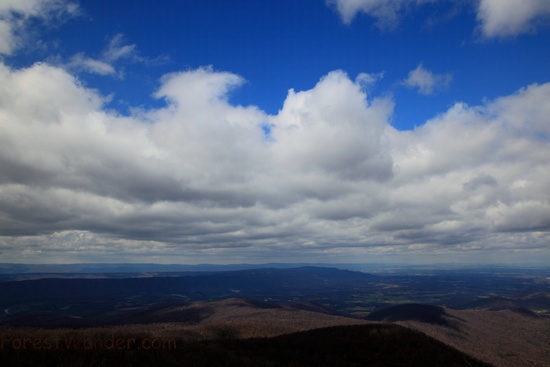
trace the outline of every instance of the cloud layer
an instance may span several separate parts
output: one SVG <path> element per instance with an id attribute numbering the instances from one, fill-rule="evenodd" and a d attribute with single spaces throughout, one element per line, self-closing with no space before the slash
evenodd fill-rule
<path id="1" fill-rule="evenodd" d="M 85 86 L 72 72 L 84 71 L 100 75 L 123 76 L 120 60 L 151 63 L 119 34 L 112 38 L 97 59 L 80 52 L 63 65 L 40 63 L 18 70 L 0 62 L 0 255 L 3 261 L 26 262 L 124 261 L 165 262 L 373 261 L 382 259 L 433 260 L 547 260 L 550 228 L 550 83 L 530 86 L 506 96 L 472 107 L 459 102 L 413 131 L 398 131 L 391 126 L 394 102 L 390 97 L 372 97 L 366 94 L 382 75 L 361 73 L 353 79 L 340 69 L 327 74 L 308 90 L 289 90 L 276 116 L 255 107 L 230 104 L 230 93 L 245 82 L 241 76 L 205 67 L 165 75 L 153 95 L 162 107 L 153 109 L 133 108 L 128 116 L 106 109 L 108 98 Z M 0 0 L 0 55 L 12 55 L 26 43 L 26 28 L 36 20 L 46 23 L 76 15 L 79 7 L 65 0 Z M 480 30 L 485 37 L 503 37 L 534 31 L 550 14 L 547 2 L 540 0 L 518 1 L 482 0 L 476 3 Z M 438 0 L 329 0 L 347 24 L 360 12 L 374 16 L 379 27 L 394 27 L 407 9 Z M 402 83 L 426 95 L 447 88 L 452 76 L 435 74 L 419 65 Z"/>
<path id="2" fill-rule="evenodd" d="M 550 225 L 550 105 L 550 84 L 535 85 L 479 106 L 456 105 L 414 131 L 397 131 L 391 125 L 393 102 L 390 98 L 368 98 L 358 77 L 355 82 L 340 70 L 329 73 L 307 91 L 290 90 L 278 114 L 271 116 L 254 106 L 231 105 L 228 95 L 244 81 L 235 74 L 203 68 L 165 75 L 153 97 L 166 101 L 163 108 L 136 111 L 132 116 L 122 116 L 103 108 L 105 99 L 62 68 L 40 63 L 22 70 L 0 65 L 0 234 L 0 252 L 4 261 L 94 261 L 192 261 L 253 262 L 324 259 L 369 261 L 374 255 L 471 254 L 547 254 Z"/>

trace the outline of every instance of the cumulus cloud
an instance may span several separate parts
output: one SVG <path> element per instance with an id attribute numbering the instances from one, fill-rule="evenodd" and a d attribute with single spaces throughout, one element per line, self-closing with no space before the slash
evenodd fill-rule
<path id="1" fill-rule="evenodd" d="M 79 10 L 77 5 L 66 0 L 0 0 L 0 55 L 10 55 L 15 50 L 21 46 L 24 40 L 24 30 L 28 23 L 27 20 L 32 18 L 39 19 L 46 22 L 53 21 L 58 22 L 78 14 Z"/>
<path id="2" fill-rule="evenodd" d="M 550 19 L 550 2 L 543 0 L 480 0 L 477 9 L 477 17 L 481 27 L 482 34 L 486 37 L 501 37 L 514 36 L 522 33 L 534 31 L 538 25 L 545 21 L 547 24 Z"/>
<path id="3" fill-rule="evenodd" d="M 258 262 L 301 259 L 368 260 L 369 256 L 476 253 L 490 250 L 492 254 L 515 252 L 544 255 L 550 232 L 550 132 L 548 123 L 550 84 L 535 85 L 479 106 L 457 105 L 413 131 L 398 131 L 391 127 L 392 99 L 367 97 L 361 77 L 353 79 L 342 71 L 330 72 L 309 90 L 290 90 L 278 114 L 270 115 L 256 107 L 230 104 L 229 94 L 244 82 L 241 76 L 207 67 L 165 75 L 154 97 L 165 100 L 166 106 L 123 116 L 102 108 L 106 98 L 85 87 L 68 71 L 42 63 L 23 69 L 0 66 L 0 251 L 5 261 L 112 261 L 117 260 Z M 264 124 L 272 126 L 269 139 L 265 138 Z"/>
<path id="4" fill-rule="evenodd" d="M 419 64 L 414 70 L 410 71 L 407 78 L 403 82 L 404 85 L 411 88 L 416 88 L 420 94 L 430 95 L 439 90 L 443 90 L 448 88 L 452 80 L 452 74 L 436 74 L 424 68 L 422 64 Z"/>
<path id="5" fill-rule="evenodd" d="M 369 106 L 359 84 L 351 81 L 345 73 L 337 71 L 328 74 L 312 90 L 297 92 L 290 90 L 282 109 L 277 116 L 272 119 L 275 157 L 281 160 L 278 164 L 286 169 L 291 167 L 301 174 L 305 172 L 320 173 L 324 175 L 334 174 L 346 180 L 356 180 L 370 179 L 383 181 L 392 176 L 392 163 L 382 137 L 385 124 L 392 109 L 391 101 L 385 100 L 376 100 Z M 333 144 L 336 138 L 339 144 Z"/>

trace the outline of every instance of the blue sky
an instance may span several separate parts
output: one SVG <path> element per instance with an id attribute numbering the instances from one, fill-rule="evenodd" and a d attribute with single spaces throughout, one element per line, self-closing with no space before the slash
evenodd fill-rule
<path id="1" fill-rule="evenodd" d="M 2 70 L 0 93 L 0 132 L 5 144 L 0 155 L 0 255 L 8 262 L 84 262 L 89 261 L 214 263 L 292 261 L 538 262 L 549 260 L 550 205 L 549 148 L 550 6 L 545 0 L 514 1 L 406 0 L 202 1 L 0 0 L 0 59 Z"/>
<path id="2" fill-rule="evenodd" d="M 550 28 L 544 24 L 533 31 L 511 35 L 490 37 L 484 36 L 475 12 L 474 1 L 438 1 L 397 10 L 397 21 L 388 25 L 380 25 L 376 17 L 360 11 L 348 25 L 341 20 L 336 7 L 319 0 L 308 0 L 296 2 L 240 0 L 231 2 L 215 0 L 174 2 L 166 0 L 154 1 L 119 2 L 99 1 L 80 1 L 80 15 L 54 28 L 44 29 L 44 36 L 40 38 L 46 47 L 17 54 L 7 60 L 16 65 L 26 65 L 54 55 L 65 61 L 80 53 L 99 59 L 111 40 L 118 36 L 122 45 L 132 45 L 136 56 L 143 58 L 142 62 L 126 58 L 117 63 L 125 76 L 116 78 L 94 77 L 81 72 L 77 75 L 89 86 L 114 96 L 112 107 L 126 114 L 128 106 L 155 104 L 150 95 L 158 86 L 160 77 L 165 73 L 211 65 L 215 70 L 235 72 L 246 80 L 246 84 L 231 94 L 233 103 L 256 105 L 272 115 L 280 109 L 289 89 L 307 90 L 329 71 L 341 69 L 354 79 L 359 73 L 380 74 L 380 78 L 369 92 L 378 95 L 392 95 L 396 103 L 393 124 L 399 129 L 409 129 L 419 125 L 459 101 L 474 104 L 513 92 L 527 85 L 547 81 L 550 56 L 547 50 Z M 403 81 L 418 65 L 435 74 L 449 75 L 452 79 L 448 84 L 427 96 L 403 85 Z"/>

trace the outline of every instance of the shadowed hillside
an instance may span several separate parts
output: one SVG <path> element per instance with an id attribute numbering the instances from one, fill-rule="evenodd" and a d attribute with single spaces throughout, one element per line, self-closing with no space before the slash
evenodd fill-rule
<path id="1" fill-rule="evenodd" d="M 58 350 L 19 350 L 4 348 L 0 354 L 5 365 L 14 366 L 124 366 L 255 366 L 384 366 L 422 366 L 426 367 L 455 366 L 489 366 L 423 334 L 395 325 L 365 325 L 363 326 L 340 326 L 284 335 L 272 338 L 237 340 L 229 338 L 206 341 L 184 341 L 180 339 L 172 339 L 169 344 L 160 344 L 157 350 L 146 350 L 138 346 L 151 337 L 143 333 L 137 336 L 117 336 L 117 339 L 133 341 L 131 347 L 120 349 L 108 349 L 106 342 L 94 348 L 76 347 L 74 343 L 69 347 L 62 344 Z M 93 339 L 95 335 L 81 335 L 81 337 Z"/>
<path id="2" fill-rule="evenodd" d="M 444 313 L 440 317 L 448 323 L 441 323 L 426 322 L 412 319 L 397 321 L 397 323 L 420 331 L 441 341 L 474 356 L 479 359 L 500 367 L 550 366 L 550 318 L 542 316 L 538 317 L 528 314 L 506 310 L 493 311 L 481 310 L 462 310 L 444 309 Z"/>

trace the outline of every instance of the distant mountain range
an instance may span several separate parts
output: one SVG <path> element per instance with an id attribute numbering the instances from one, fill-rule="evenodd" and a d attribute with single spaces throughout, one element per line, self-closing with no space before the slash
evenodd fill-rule
<path id="1" fill-rule="evenodd" d="M 507 272 L 517 271 L 524 274 L 538 273 L 543 270 L 550 277 L 550 267 L 538 266 L 505 265 L 485 264 L 456 264 L 418 265 L 410 265 L 386 263 L 274 263 L 252 264 L 198 264 L 194 265 L 180 264 L 127 263 L 88 263 L 66 264 L 24 264 L 0 263 L 0 275 L 19 274 L 108 274 L 123 273 L 127 274 L 148 273 L 212 272 L 243 270 L 266 268 L 292 268 L 314 266 L 356 271 L 394 273 L 401 273 L 442 271 L 469 270 L 496 272 L 500 271 Z"/>
<path id="2" fill-rule="evenodd" d="M 255 264 L 231 264 L 227 265 L 207 264 L 188 265 L 182 264 L 158 264 L 138 263 L 132 264 L 124 263 L 118 264 L 114 263 L 110 264 L 100 263 L 64 264 L 22 264 L 0 263 L 0 274 L 43 274 L 54 273 L 59 274 L 76 273 L 80 274 L 125 273 L 146 273 L 150 272 L 154 273 L 205 272 L 212 272 L 241 270 L 265 268 L 292 268 L 308 266 L 323 267 L 330 267 L 350 270 L 375 269 L 384 269 L 393 265 L 383 264 L 310 264 L 302 263 L 277 263 Z"/>

